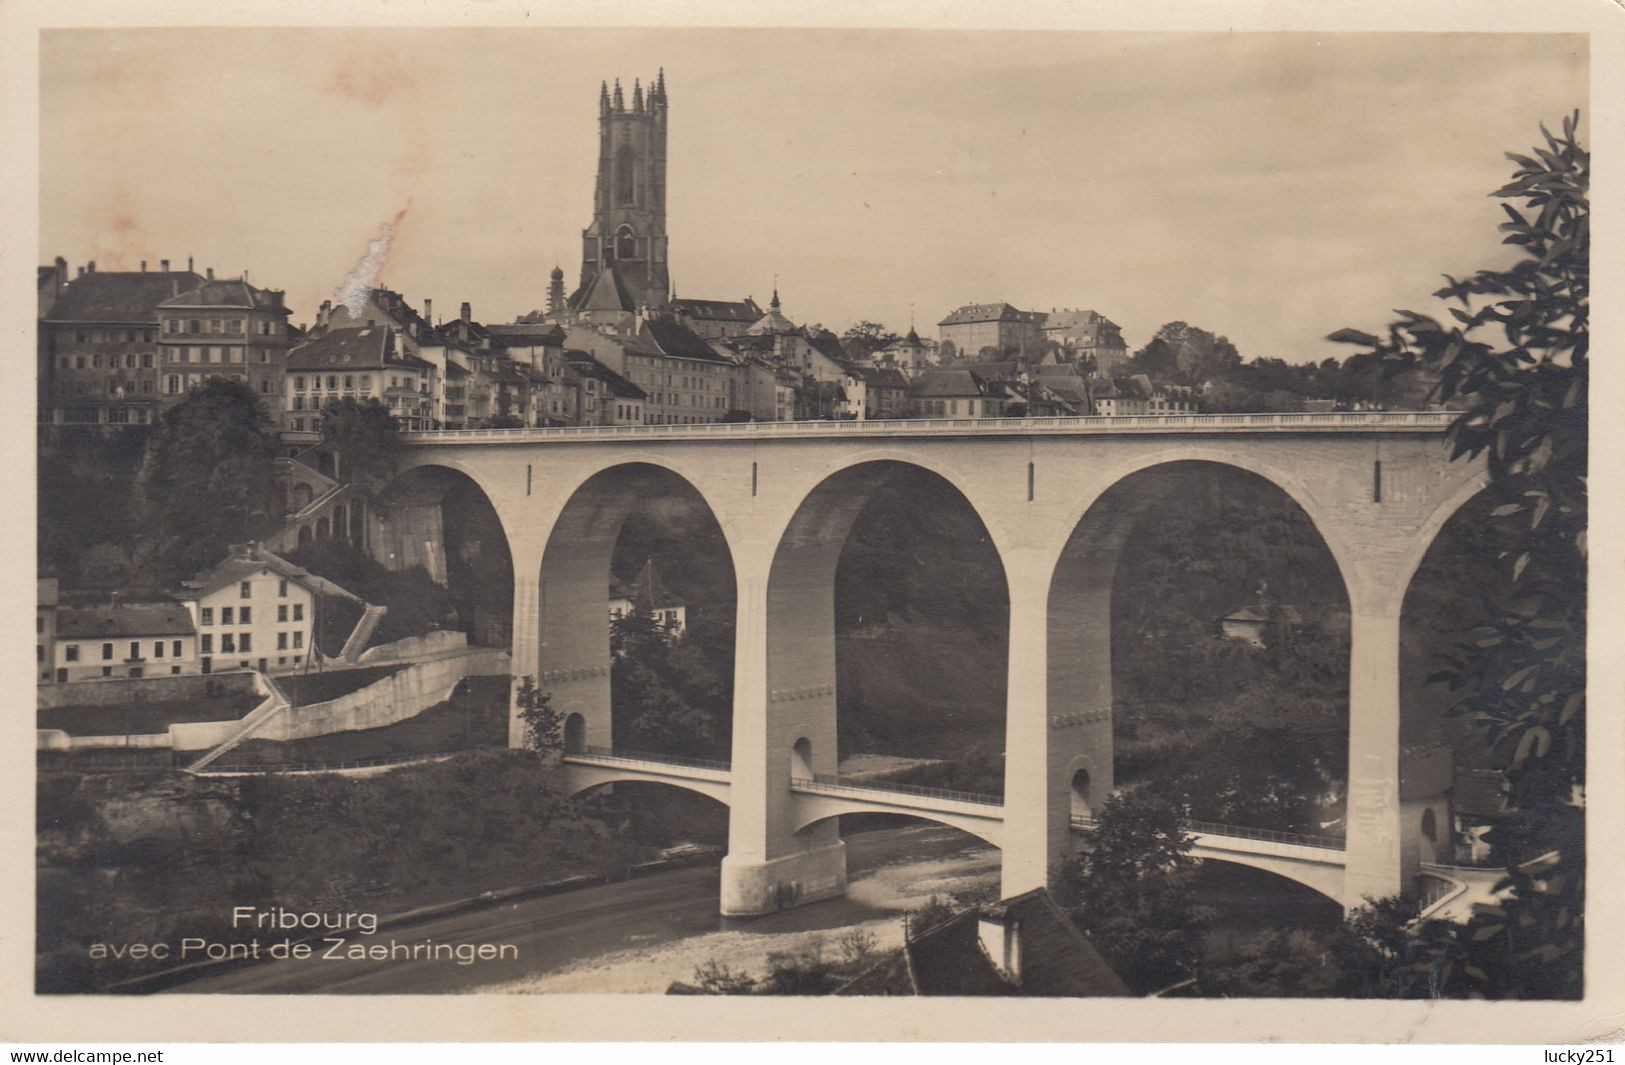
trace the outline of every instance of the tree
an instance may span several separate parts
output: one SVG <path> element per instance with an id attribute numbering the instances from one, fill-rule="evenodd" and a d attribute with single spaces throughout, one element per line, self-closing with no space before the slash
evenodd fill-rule
<path id="1" fill-rule="evenodd" d="M 884 348 L 899 339 L 898 335 L 879 323 L 865 320 L 850 327 L 841 337 L 842 347 L 849 358 L 860 361 L 869 359 L 874 352 Z"/>
<path id="2" fill-rule="evenodd" d="M 522 677 L 515 695 L 516 715 L 522 723 L 526 747 L 537 752 L 543 760 L 564 752 L 563 717 L 551 707 L 549 694 L 538 689 L 532 676 Z"/>
<path id="3" fill-rule="evenodd" d="M 321 429 L 323 443 L 335 453 L 341 480 L 356 486 L 369 501 L 374 500 L 394 476 L 398 465 L 398 423 L 383 404 L 373 397 L 358 401 L 351 396 L 328 403 L 322 414 Z"/>
<path id="4" fill-rule="evenodd" d="M 1499 605 L 1434 678 L 1456 692 L 1456 707 L 1500 754 L 1512 784 L 1512 818 L 1495 836 L 1538 840 L 1551 857 L 1531 867 L 1521 864 L 1534 855 L 1501 845 L 1513 894 L 1506 903 L 1480 915 L 1460 934 L 1431 943 L 1434 970 L 1452 991 L 1503 997 L 1577 997 L 1581 994 L 1585 855 L 1582 813 L 1574 796 L 1584 788 L 1588 433 L 1589 153 L 1577 140 L 1578 112 L 1564 118 L 1560 137 L 1541 126 L 1545 146 L 1507 157 L 1517 165 L 1511 181 L 1492 194 L 1504 202 L 1503 242 L 1523 250 L 1516 264 L 1447 282 L 1434 296 L 1453 302 L 1450 324 L 1413 311 L 1401 311 L 1382 337 L 1346 328 L 1330 339 L 1361 345 L 1390 372 L 1419 362 L 1438 372 L 1437 399 L 1464 408 L 1448 430 L 1454 458 L 1484 456 L 1489 470 L 1490 528 L 1505 569 Z"/>
<path id="5" fill-rule="evenodd" d="M 1144 373 L 1156 378 L 1197 385 L 1232 370 L 1241 364 L 1240 354 L 1229 339 L 1179 321 L 1164 324 L 1145 347 L 1136 352 L 1129 363 L 1129 373 Z"/>
<path id="6" fill-rule="evenodd" d="M 138 478 L 139 513 L 144 542 L 153 551 L 152 576 L 160 581 L 178 579 L 219 560 L 230 543 L 246 541 L 261 533 L 278 513 L 275 479 L 275 443 L 260 402 L 244 383 L 216 378 L 206 383 L 164 413 L 157 431 L 151 436 Z"/>
<path id="7" fill-rule="evenodd" d="M 611 622 L 611 646 L 614 659 L 611 676 L 612 700 L 618 711 L 615 717 L 616 746 L 697 757 L 726 757 L 729 735 L 726 723 L 729 705 L 722 679 L 694 641 L 673 638 L 671 629 L 635 608 Z"/>
<path id="8" fill-rule="evenodd" d="M 1188 853 L 1195 839 L 1183 830 L 1184 808 L 1156 796 L 1117 794 L 1107 801 L 1089 838 L 1090 849 L 1075 862 L 1062 881 L 1062 899 L 1075 921 L 1131 990 L 1144 995 L 1192 976 L 1199 951 L 1202 924 L 1211 917 L 1206 908 L 1195 905 L 1192 875 L 1199 862 Z"/>

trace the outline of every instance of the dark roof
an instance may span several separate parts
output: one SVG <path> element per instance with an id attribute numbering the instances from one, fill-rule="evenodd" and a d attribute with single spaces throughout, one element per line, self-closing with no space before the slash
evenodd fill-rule
<path id="1" fill-rule="evenodd" d="M 763 317 L 763 310 L 750 297 L 743 301 L 722 301 L 684 298 L 671 300 L 665 307 L 669 312 L 703 320 L 753 324 Z"/>
<path id="2" fill-rule="evenodd" d="M 685 606 L 684 600 L 670 592 L 661 579 L 651 556 L 630 587 L 611 583 L 610 598 L 626 598 L 641 612 L 647 615 L 658 609 Z"/>
<path id="3" fill-rule="evenodd" d="M 416 324 L 416 335 L 421 336 L 431 332 L 433 328 L 432 324 L 425 318 L 400 294 L 392 290 L 377 288 L 368 291 L 374 303 L 402 328 Z"/>
<path id="4" fill-rule="evenodd" d="M 561 346 L 566 338 L 566 332 L 554 323 L 512 323 L 491 325 L 485 328 L 493 346 L 508 347 L 537 346 Z"/>
<path id="5" fill-rule="evenodd" d="M 955 368 L 925 370 L 911 385 L 911 393 L 918 397 L 977 397 L 995 394 L 987 382 L 974 372 Z"/>
<path id="6" fill-rule="evenodd" d="M 943 326 L 988 321 L 1040 321 L 1048 316 L 1040 312 L 1021 311 L 1006 302 L 964 305 L 954 310 L 938 323 Z"/>
<path id="7" fill-rule="evenodd" d="M 1079 329 L 1097 335 L 1102 329 L 1118 329 L 1116 324 L 1093 310 L 1075 310 L 1067 309 L 1048 314 L 1043 325 L 1046 330 Z"/>
<path id="8" fill-rule="evenodd" d="M 981 946 L 978 935 L 978 913 L 967 910 L 906 944 L 910 973 L 919 994 L 929 996 L 1007 996 L 1017 994 L 1017 988 L 1002 977 Z"/>
<path id="9" fill-rule="evenodd" d="M 395 349 L 393 330 L 386 326 L 361 326 L 330 330 L 319 337 L 301 344 L 290 351 L 287 362 L 289 369 L 297 370 L 339 368 L 382 368 L 391 362 Z"/>
<path id="10" fill-rule="evenodd" d="M 572 349 L 565 352 L 566 365 L 580 374 L 597 378 L 609 386 L 612 393 L 625 398 L 646 399 L 646 393 L 638 386 L 597 360 L 588 352 Z"/>
<path id="11" fill-rule="evenodd" d="M 335 583 L 308 571 L 274 554 L 257 544 L 235 545 L 230 556 L 192 580 L 184 582 L 182 596 L 186 598 L 197 598 L 268 571 L 327 595 L 334 595 L 359 601 L 358 597 Z"/>
<path id="12" fill-rule="evenodd" d="M 286 314 L 292 313 L 283 305 L 284 292 L 260 289 L 240 279 L 206 280 L 201 284 L 163 301 L 161 306 L 165 308 L 213 308 L 217 307 L 274 311 Z"/>
<path id="13" fill-rule="evenodd" d="M 834 361 L 844 362 L 846 356 L 843 346 L 839 338 L 832 333 L 824 332 L 807 332 L 806 337 L 807 343 L 821 354 Z"/>
<path id="14" fill-rule="evenodd" d="M 1496 817 L 1506 813 L 1510 785 L 1504 773 L 1498 769 L 1458 768 L 1455 773 L 1453 803 L 1455 812 L 1469 816 L 1482 817 Z"/>
<path id="15" fill-rule="evenodd" d="M 199 285 L 204 279 L 194 272 L 104 272 L 86 273 L 67 283 L 45 319 L 50 322 L 127 322 L 156 323 L 158 305 L 179 293 Z"/>
<path id="16" fill-rule="evenodd" d="M 57 612 L 57 634 L 59 638 L 78 639 L 183 635 L 191 635 L 196 631 L 186 606 L 178 602 L 164 602 L 115 606 L 63 607 Z"/>
<path id="17" fill-rule="evenodd" d="M 909 381 L 901 372 L 894 368 L 878 368 L 854 366 L 852 372 L 863 379 L 869 388 L 895 389 L 905 390 L 909 389 Z"/>
<path id="18" fill-rule="evenodd" d="M 672 317 L 660 316 L 643 320 L 639 340 L 651 345 L 656 353 L 670 356 L 725 363 L 729 361 L 721 356 L 702 338 Z"/>
<path id="19" fill-rule="evenodd" d="M 630 313 L 637 311 L 636 300 L 620 276 L 616 266 L 612 264 L 597 274 L 583 289 L 579 289 L 571 301 L 571 308 L 581 311 L 610 311 Z"/>

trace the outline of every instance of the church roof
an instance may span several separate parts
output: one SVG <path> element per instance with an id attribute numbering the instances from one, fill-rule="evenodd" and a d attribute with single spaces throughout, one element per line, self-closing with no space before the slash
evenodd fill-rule
<path id="1" fill-rule="evenodd" d="M 673 318 L 665 316 L 650 317 L 642 322 L 639 340 L 651 345 L 656 353 L 669 356 L 725 363 L 729 361 L 720 355 L 702 338 Z"/>
<path id="2" fill-rule="evenodd" d="M 651 556 L 630 586 L 612 584 L 610 591 L 611 598 L 623 598 L 628 600 L 640 611 L 647 615 L 658 609 L 685 606 L 684 600 L 670 592 L 659 575 Z"/>
<path id="3" fill-rule="evenodd" d="M 797 327 L 776 308 L 773 308 L 746 331 L 752 335 L 767 335 L 793 332 Z"/>
<path id="4" fill-rule="evenodd" d="M 579 292 L 580 302 L 573 308 L 580 311 L 603 311 L 635 313 L 637 309 L 636 301 L 613 263 L 597 274 L 584 291 Z"/>

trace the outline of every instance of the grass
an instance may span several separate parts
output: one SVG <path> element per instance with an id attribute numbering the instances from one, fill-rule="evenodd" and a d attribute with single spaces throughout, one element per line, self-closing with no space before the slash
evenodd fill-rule
<path id="1" fill-rule="evenodd" d="M 264 700 L 252 691 L 165 701 L 133 703 L 123 706 L 99 706 L 75 705 L 38 709 L 37 728 L 63 730 L 71 736 L 101 736 L 154 734 L 166 732 L 170 724 L 196 722 L 236 720 Z"/>
<path id="2" fill-rule="evenodd" d="M 507 677 L 468 677 L 449 700 L 436 705 L 411 718 L 383 727 L 290 741 L 249 740 L 224 758 L 231 765 L 318 765 L 370 759 L 405 757 L 508 744 L 508 681 Z"/>

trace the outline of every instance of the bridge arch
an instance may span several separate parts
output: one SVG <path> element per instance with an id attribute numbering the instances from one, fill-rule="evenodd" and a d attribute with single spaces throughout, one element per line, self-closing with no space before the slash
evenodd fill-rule
<path id="1" fill-rule="evenodd" d="M 1294 883 L 1313 892 L 1342 911 L 1343 906 L 1344 870 L 1341 863 L 1327 863 L 1310 861 L 1298 861 L 1280 856 L 1262 855 L 1245 855 L 1216 851 L 1198 846 L 1191 851 L 1204 863 L 1214 863 L 1248 869 Z"/>
<path id="2" fill-rule="evenodd" d="M 822 833 L 834 833 L 838 817 L 859 814 L 881 814 L 905 817 L 923 822 L 940 825 L 962 832 L 996 848 L 1002 848 L 1003 826 L 999 821 L 967 815 L 902 808 L 881 802 L 842 799 L 829 804 L 807 801 L 813 796 L 798 796 L 799 806 L 795 824 L 796 835 L 816 839 Z"/>
<path id="3" fill-rule="evenodd" d="M 595 469 L 574 484 L 548 533 L 537 574 L 539 688 L 550 693 L 555 709 L 582 717 L 584 744 L 607 748 L 619 745 L 615 736 L 625 733 L 627 721 L 617 723 L 613 712 L 610 589 L 617 545 L 635 514 L 652 515 L 689 529 L 683 550 L 715 548 L 721 557 L 712 559 L 717 580 L 734 581 L 734 560 L 728 537 L 701 489 L 666 463 L 637 460 Z M 727 754 L 728 708 L 718 706 L 717 747 L 703 750 L 670 750 L 662 753 L 715 757 Z M 715 592 L 719 612 L 732 610 L 735 597 L 730 587 Z M 732 645 L 725 647 L 731 673 Z M 692 617 L 687 631 L 695 631 Z M 651 593 L 657 581 L 650 577 Z"/>
<path id="4" fill-rule="evenodd" d="M 1176 707 L 1201 698 L 1223 707 L 1240 693 L 1223 689 L 1227 665 L 1262 675 L 1255 652 L 1226 639 L 1226 613 L 1256 595 L 1263 616 L 1292 616 L 1269 606 L 1253 584 L 1262 557 L 1223 572 L 1198 539 L 1180 543 L 1165 556 L 1141 555 L 1162 584 L 1117 589 L 1119 571 L 1131 551 L 1154 551 L 1158 536 L 1148 536 L 1145 523 L 1154 514 L 1168 515 L 1167 503 L 1199 490 L 1223 501 L 1245 491 L 1271 504 L 1291 542 L 1300 543 L 1310 561 L 1299 592 L 1316 592 L 1331 613 L 1347 618 L 1349 589 L 1343 566 L 1301 497 L 1279 483 L 1262 463 L 1225 461 L 1159 452 L 1160 462 L 1138 457 L 1084 508 L 1060 552 L 1049 582 L 1046 624 L 1046 686 L 1050 751 L 1047 807 L 1052 841 L 1065 832 L 1066 818 L 1084 804 L 1095 814 L 1121 783 L 1118 747 L 1130 727 L 1156 730 L 1132 741 L 1151 752 L 1159 742 L 1173 749 L 1129 763 L 1133 774 L 1153 774 L 1147 785 L 1155 786 L 1169 764 L 1206 769 L 1207 741 L 1150 718 L 1142 727 L 1123 716 L 1118 681 L 1130 610 L 1160 627 L 1156 595 L 1181 595 L 1190 608 L 1166 619 L 1172 628 L 1147 627 L 1130 652 L 1141 661 L 1171 652 L 1204 656 L 1185 669 L 1214 689 L 1210 692 L 1172 691 L 1175 681 L 1160 681 L 1163 672 L 1140 670 L 1140 684 L 1169 686 L 1168 694 L 1141 693 L 1150 705 L 1161 699 Z M 1347 777 L 1347 637 L 1329 625 L 1315 630 L 1310 649 L 1334 671 L 1314 684 L 1327 690 L 1315 707 L 1344 738 L 1337 743 L 1308 746 L 1318 773 Z M 1229 809 L 1198 810 L 1197 816 L 1224 822 L 1247 816 Z M 1330 786 L 1317 778 L 1301 785 L 1317 797 Z M 1085 772 L 1087 800 L 1076 792 L 1077 773 Z M 1206 581 L 1207 599 L 1190 589 L 1192 580 Z M 1254 700 L 1270 699 L 1270 686 L 1261 682 Z M 1302 520 L 1303 534 L 1292 538 L 1290 522 Z M 1241 709 L 1241 720 L 1256 728 L 1249 709 Z M 1276 652 L 1289 661 L 1297 654 L 1289 649 Z"/>
<path id="5" fill-rule="evenodd" d="M 725 781 L 704 781 L 675 775 L 665 779 L 654 779 L 647 770 L 631 768 L 616 769 L 604 767 L 571 765 L 565 775 L 565 789 L 568 797 L 577 798 L 600 788 L 616 784 L 633 784 L 672 788 L 703 796 L 726 808 L 730 806 L 729 784 Z"/>

